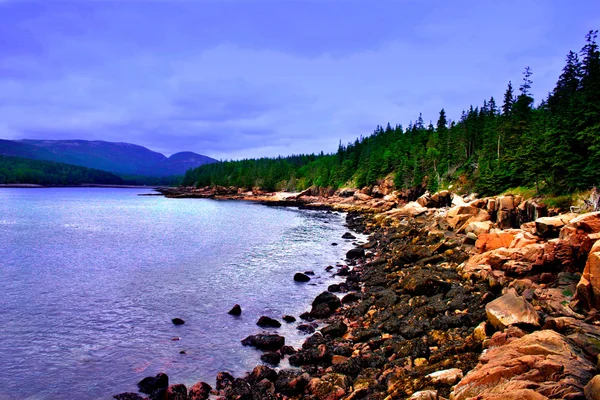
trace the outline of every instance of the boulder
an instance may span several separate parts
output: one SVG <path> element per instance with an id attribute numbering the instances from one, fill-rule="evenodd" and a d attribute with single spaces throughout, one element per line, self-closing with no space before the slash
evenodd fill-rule
<path id="1" fill-rule="evenodd" d="M 275 334 L 266 334 L 262 333 L 262 334 L 253 335 L 249 336 L 240 342 L 245 346 L 251 346 L 256 348 L 260 350 L 277 350 L 284 346 L 285 342 L 285 337 Z"/>
<path id="2" fill-rule="evenodd" d="M 356 239 L 356 238 L 352 233 L 348 232 L 347 232 L 342 235 L 343 240 L 344 239 Z"/>
<path id="3" fill-rule="evenodd" d="M 182 384 L 177 384 L 169 386 L 166 392 L 165 400 L 188 400 L 188 395 L 186 386 Z"/>
<path id="4" fill-rule="evenodd" d="M 365 256 L 365 251 L 364 249 L 359 247 L 359 248 L 350 249 L 346 254 L 346 258 L 349 260 L 357 259 Z"/>
<path id="5" fill-rule="evenodd" d="M 295 274 L 293 278 L 295 282 L 300 282 L 302 283 L 310 281 L 311 278 L 305 274 L 299 272 Z"/>
<path id="6" fill-rule="evenodd" d="M 416 202 L 410 202 L 405 205 L 399 209 L 394 210 L 390 210 L 389 213 L 395 216 L 415 217 L 424 213 L 427 211 L 427 208 L 422 206 Z"/>
<path id="7" fill-rule="evenodd" d="M 526 301 L 523 297 L 517 295 L 515 289 L 510 289 L 506 294 L 487 304 L 485 308 L 488 319 L 492 325 L 498 329 L 503 330 L 512 325 L 525 325 L 540 326 L 539 317 L 536 311 L 531 304 Z"/>
<path id="8" fill-rule="evenodd" d="M 471 398 L 486 399 L 517 399 L 541 399 L 545 396 L 551 398 L 570 399 L 583 397 L 584 387 L 591 379 L 597 368 L 581 352 L 563 336 L 551 330 L 542 330 L 518 338 L 503 346 L 492 348 L 481 355 L 478 365 L 456 385 L 451 395 L 455 400 L 466 400 Z M 519 392 L 527 389 L 542 396 L 538 396 L 530 392 Z M 514 393 L 519 393 L 522 397 L 514 397 Z"/>
<path id="9" fill-rule="evenodd" d="M 531 233 L 524 231 L 520 231 L 514 236 L 513 240 L 508 247 L 511 248 L 522 248 L 531 244 L 534 244 L 538 242 L 539 238 Z"/>
<path id="10" fill-rule="evenodd" d="M 296 320 L 296 318 L 292 316 L 288 315 L 284 315 L 282 318 L 285 322 L 290 323 L 295 322 Z"/>
<path id="11" fill-rule="evenodd" d="M 264 328 L 277 328 L 281 327 L 281 323 L 278 321 L 274 319 L 267 316 L 261 316 L 257 322 L 256 325 L 257 325 Z"/>
<path id="12" fill-rule="evenodd" d="M 204 382 L 198 382 L 191 387 L 189 391 L 188 396 L 189 400 L 209 400 L 210 392 L 213 388 L 208 384 Z"/>
<path id="13" fill-rule="evenodd" d="M 168 377 L 165 373 L 160 373 L 153 377 L 146 377 L 140 381 L 139 381 L 137 385 L 139 389 L 139 391 L 143 393 L 150 394 L 157 390 L 162 389 L 166 389 L 168 386 Z"/>
<path id="14" fill-rule="evenodd" d="M 452 385 L 459 381 L 459 380 L 463 378 L 463 373 L 461 369 L 455 368 L 444 370 L 438 371 L 428 374 L 426 377 L 430 379 L 431 383 L 435 385 Z"/>
<path id="15" fill-rule="evenodd" d="M 575 298 L 584 309 L 600 309 L 600 241 L 596 241 L 592 248 L 589 255 L 581 278 L 576 288 L 576 294 Z"/>
<path id="16" fill-rule="evenodd" d="M 468 223 L 465 228 L 465 233 L 473 233 L 477 236 L 479 236 L 483 234 L 489 233 L 490 230 L 492 226 L 492 222 L 490 221 L 474 221 L 469 223 Z"/>
<path id="17" fill-rule="evenodd" d="M 477 215 L 481 211 L 478 208 L 466 205 L 461 206 L 456 206 L 450 209 L 448 212 L 446 219 L 449 225 L 453 230 L 461 226 L 468 220 L 472 217 Z"/>
<path id="18" fill-rule="evenodd" d="M 311 313 L 315 318 L 325 318 L 332 314 L 337 308 L 341 306 L 341 302 L 339 298 L 335 295 L 329 292 L 323 292 L 315 298 L 312 304 L 312 308 Z"/>
<path id="19" fill-rule="evenodd" d="M 172 321 L 173 324 L 176 325 L 181 325 L 185 324 L 185 321 L 183 319 L 179 318 L 173 318 Z"/>
<path id="20" fill-rule="evenodd" d="M 360 201 L 368 201 L 372 199 L 373 197 L 363 193 L 357 192 L 355 192 L 353 196 L 354 199 Z"/>
<path id="21" fill-rule="evenodd" d="M 439 399 L 437 391 L 433 390 L 422 390 L 424 391 L 419 391 L 412 394 L 408 399 L 409 400 L 437 400 Z"/>
<path id="22" fill-rule="evenodd" d="M 328 335 L 332 337 L 339 337 L 345 334 L 348 329 L 347 325 L 340 321 L 326 326 L 320 330 L 324 336 Z"/>
<path id="23" fill-rule="evenodd" d="M 559 238 L 560 230 L 576 216 L 573 214 L 565 214 L 551 217 L 542 217 L 535 220 L 536 232 L 538 236 L 545 238 Z"/>
<path id="24" fill-rule="evenodd" d="M 229 373 L 225 371 L 224 371 L 217 373 L 216 382 L 216 391 L 220 391 L 224 389 L 228 386 L 232 384 L 234 380 L 234 377 Z"/>
<path id="25" fill-rule="evenodd" d="M 484 233 L 478 236 L 475 246 L 477 250 L 482 253 L 488 251 L 497 249 L 502 247 L 507 248 L 510 246 L 517 233 L 511 230 L 509 231 L 499 231 L 488 233 Z"/>
<path id="26" fill-rule="evenodd" d="M 281 360 L 281 356 L 279 353 L 275 352 L 267 352 L 263 354 L 262 354 L 260 358 L 264 362 L 272 365 L 275 366 L 279 364 Z"/>
<path id="27" fill-rule="evenodd" d="M 232 308 L 228 313 L 229 314 L 235 316 L 237 316 L 241 315 L 242 311 L 242 310 L 239 304 L 235 304 Z"/>
<path id="28" fill-rule="evenodd" d="M 585 399 L 588 400 L 600 400 L 600 375 L 596 375 L 595 377 L 591 379 L 585 387 L 584 390 Z"/>
<path id="29" fill-rule="evenodd" d="M 596 233 L 600 232 L 600 211 L 594 212 L 583 214 L 574 218 L 569 221 L 569 224 L 576 228 L 588 233 Z"/>

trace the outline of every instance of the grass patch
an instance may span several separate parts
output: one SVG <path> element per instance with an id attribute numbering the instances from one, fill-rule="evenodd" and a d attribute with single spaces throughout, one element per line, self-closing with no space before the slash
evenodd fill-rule
<path id="1" fill-rule="evenodd" d="M 569 289 L 566 289 L 562 291 L 562 294 L 567 297 L 571 297 L 573 296 L 573 292 Z"/>
<path id="2" fill-rule="evenodd" d="M 536 188 L 532 187 L 528 187 L 518 186 L 520 187 L 510 188 L 503 192 L 502 195 L 511 195 L 515 196 L 518 195 L 522 196 L 525 200 L 535 197 L 537 194 Z"/>

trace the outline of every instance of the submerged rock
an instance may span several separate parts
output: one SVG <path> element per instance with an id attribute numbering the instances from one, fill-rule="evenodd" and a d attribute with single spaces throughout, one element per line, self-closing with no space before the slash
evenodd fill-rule
<path id="1" fill-rule="evenodd" d="M 356 239 L 356 237 L 352 234 L 349 232 L 347 232 L 342 235 L 343 240 L 344 239 Z"/>
<path id="2" fill-rule="evenodd" d="M 185 321 L 183 319 L 179 318 L 175 318 L 171 320 L 174 325 L 181 325 L 185 324 Z"/>
<path id="3" fill-rule="evenodd" d="M 281 327 L 281 323 L 278 321 L 274 319 L 267 316 L 261 316 L 257 322 L 256 324 L 261 327 L 266 328 L 270 327 L 274 328 L 278 328 Z"/>

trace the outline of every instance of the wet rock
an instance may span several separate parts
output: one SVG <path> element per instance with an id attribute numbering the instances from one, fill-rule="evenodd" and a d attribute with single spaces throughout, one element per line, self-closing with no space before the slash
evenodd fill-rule
<path id="1" fill-rule="evenodd" d="M 514 289 L 510 289 L 507 293 L 486 305 L 486 313 L 491 324 L 498 329 L 502 330 L 511 325 L 519 324 L 535 326 L 540 326 L 539 317 L 533 306 L 520 296 L 519 297 Z"/>
<path id="2" fill-rule="evenodd" d="M 239 304 L 235 304 L 232 308 L 228 313 L 229 314 L 235 316 L 237 316 L 241 315 L 242 311 L 242 310 Z"/>
<path id="3" fill-rule="evenodd" d="M 237 378 L 229 385 L 225 389 L 225 396 L 227 399 L 250 400 L 253 398 L 251 385 L 245 380 Z"/>
<path id="4" fill-rule="evenodd" d="M 264 328 L 277 328 L 281 327 L 281 323 L 278 321 L 274 319 L 267 316 L 261 316 L 257 322 L 256 325 L 257 325 Z"/>
<path id="5" fill-rule="evenodd" d="M 595 366 L 575 347 L 563 336 L 551 330 L 541 330 L 512 341 L 506 345 L 491 349 L 482 355 L 476 368 L 470 372 L 456 385 L 452 395 L 455 400 L 464 400 L 475 397 L 488 399 L 490 395 L 510 394 L 518 390 L 530 389 L 543 396 L 565 399 L 582 397 L 584 387 L 591 379 L 596 370 Z"/>
<path id="6" fill-rule="evenodd" d="M 320 378 L 312 378 L 308 384 L 307 391 L 320 400 L 337 400 L 342 398 L 346 394 L 346 390 L 350 384 L 349 380 L 345 375 L 333 373 L 324 375 Z"/>
<path id="7" fill-rule="evenodd" d="M 291 355 L 296 353 L 296 350 L 291 346 L 284 346 L 279 350 L 282 355 Z"/>
<path id="8" fill-rule="evenodd" d="M 331 245 L 334 246 L 338 246 L 338 243 L 332 242 Z"/>
<path id="9" fill-rule="evenodd" d="M 165 373 L 160 373 L 153 377 L 146 377 L 140 381 L 137 385 L 139 389 L 139 391 L 143 393 L 150 394 L 159 389 L 166 389 L 168 386 L 168 377 Z"/>
<path id="10" fill-rule="evenodd" d="M 144 400 L 144 398 L 138 394 L 136 393 L 128 392 L 124 392 L 126 393 L 121 393 L 113 396 L 114 399 L 119 400 Z"/>
<path id="11" fill-rule="evenodd" d="M 272 382 L 275 382 L 277 378 L 277 372 L 273 369 L 267 366 L 259 365 L 254 368 L 251 373 L 249 377 L 252 382 L 259 382 L 266 379 Z"/>
<path id="12" fill-rule="evenodd" d="M 171 320 L 174 325 L 181 325 L 185 324 L 185 321 L 183 319 L 179 318 L 175 318 Z"/>
<path id="13" fill-rule="evenodd" d="M 345 334 L 348 329 L 347 325 L 340 321 L 335 323 L 334 323 L 327 326 L 321 329 L 321 333 L 325 336 L 328 335 L 334 338 L 339 337 Z"/>
<path id="14" fill-rule="evenodd" d="M 311 278 L 305 274 L 299 272 L 295 274 L 293 279 L 297 282 L 306 282 L 310 281 Z"/>
<path id="15" fill-rule="evenodd" d="M 276 391 L 286 396 L 295 396 L 300 394 L 303 392 L 311 378 L 307 373 L 301 373 L 300 371 L 290 370 L 282 370 L 278 375 L 275 385 Z"/>
<path id="16" fill-rule="evenodd" d="M 225 371 L 218 373 L 216 379 L 216 390 L 219 391 L 223 390 L 228 386 L 232 384 L 235 378 L 229 373 Z"/>
<path id="17" fill-rule="evenodd" d="M 356 239 L 356 237 L 352 234 L 349 232 L 347 232 L 342 235 L 343 240 L 344 239 Z"/>
<path id="18" fill-rule="evenodd" d="M 329 292 L 323 292 L 316 297 L 312 304 L 311 316 L 312 315 L 316 318 L 326 318 L 334 312 L 337 308 L 341 306 L 341 302 L 339 298 L 335 295 Z"/>
<path id="19" fill-rule="evenodd" d="M 176 384 L 168 387 L 165 398 L 167 400 L 188 400 L 188 398 L 187 389 L 185 385 L 181 384 Z"/>
<path id="20" fill-rule="evenodd" d="M 290 323 L 295 322 L 296 320 L 296 318 L 292 316 L 288 315 L 284 315 L 282 318 L 285 322 Z"/>
<path id="21" fill-rule="evenodd" d="M 315 332 L 315 327 L 309 324 L 301 324 L 297 326 L 297 330 L 305 334 L 311 334 Z"/>
<path id="22" fill-rule="evenodd" d="M 588 400 L 600 400 L 600 375 L 596 375 L 595 377 L 591 379 L 584 389 L 585 399 Z"/>
<path id="23" fill-rule="evenodd" d="M 346 258 L 350 260 L 361 258 L 365 256 L 365 250 L 362 248 L 353 248 L 355 249 L 350 249 L 346 254 Z"/>
<path id="24" fill-rule="evenodd" d="M 334 293 L 336 292 L 340 292 L 340 285 L 338 284 L 331 284 L 333 285 L 329 285 L 327 290 L 330 292 Z"/>
<path id="25" fill-rule="evenodd" d="M 263 362 L 273 365 L 277 365 L 279 364 L 281 360 L 281 356 L 279 353 L 275 352 L 267 352 L 263 354 L 260 357 Z"/>
<path id="26" fill-rule="evenodd" d="M 303 273 L 310 276 L 314 276 L 315 274 L 315 272 L 311 270 L 308 270 Z"/>
<path id="27" fill-rule="evenodd" d="M 359 300 L 360 298 L 360 296 L 356 293 L 348 293 L 342 298 L 341 303 L 344 304 L 348 304 L 353 303 Z"/>
<path id="28" fill-rule="evenodd" d="M 262 333 L 264 334 L 251 335 L 241 341 L 244 346 L 251 346 L 256 348 L 260 350 L 277 350 L 284 346 L 285 342 L 285 337 L 275 334 L 266 334 Z"/>
<path id="29" fill-rule="evenodd" d="M 414 271 L 400 282 L 400 286 L 408 293 L 412 295 L 425 296 L 432 296 L 439 293 L 447 292 L 451 286 L 450 284 L 438 278 L 428 269 L 422 269 Z"/>
<path id="30" fill-rule="evenodd" d="M 204 382 L 198 382 L 191 387 L 189 391 L 188 396 L 189 400 L 206 400 L 209 398 L 212 387 L 208 384 Z"/>

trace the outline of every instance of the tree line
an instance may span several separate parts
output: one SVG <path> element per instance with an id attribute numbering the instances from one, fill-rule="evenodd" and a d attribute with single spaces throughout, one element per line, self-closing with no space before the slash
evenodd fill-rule
<path id="1" fill-rule="evenodd" d="M 345 186 L 363 187 L 372 185 L 385 176 L 393 174 L 396 187 L 400 189 L 424 184 L 431 192 L 455 182 L 467 190 L 473 190 L 483 195 L 499 193 L 511 187 L 532 186 L 542 193 L 567 193 L 600 184 L 600 54 L 597 42 L 597 31 L 590 31 L 580 52 L 568 52 L 566 63 L 553 91 L 536 106 L 531 93 L 533 71 L 529 67 L 525 68 L 522 81 L 516 91 L 510 81 L 499 106 L 493 97 L 464 111 L 458 121 L 449 121 L 444 109 L 440 111 L 437 123 L 425 124 L 421 115 L 407 126 L 378 126 L 370 136 L 357 138 L 353 143 L 341 144 L 335 154 L 294 155 L 286 157 L 251 159 L 221 162 L 202 166 L 187 172 L 183 181 L 184 185 L 208 186 L 213 185 L 253 188 L 257 187 L 267 190 L 302 190 L 311 186 L 338 188 Z"/>

